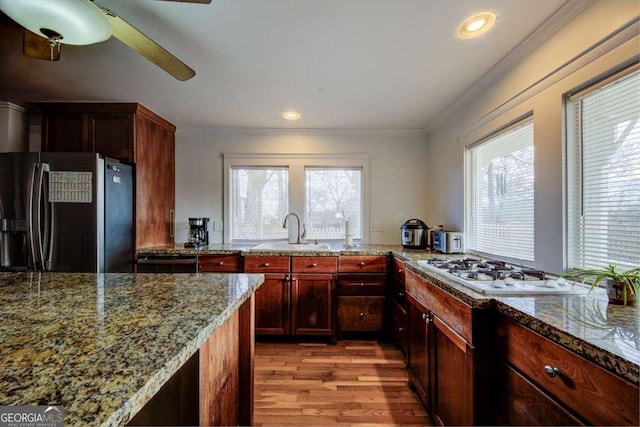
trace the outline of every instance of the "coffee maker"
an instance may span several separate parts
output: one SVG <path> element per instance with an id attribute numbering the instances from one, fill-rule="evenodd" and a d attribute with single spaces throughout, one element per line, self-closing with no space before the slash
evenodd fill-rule
<path id="1" fill-rule="evenodd" d="M 208 218 L 188 218 L 189 224 L 188 239 L 184 246 L 187 248 L 201 248 L 207 246 L 209 242 L 208 224 L 210 219 Z"/>

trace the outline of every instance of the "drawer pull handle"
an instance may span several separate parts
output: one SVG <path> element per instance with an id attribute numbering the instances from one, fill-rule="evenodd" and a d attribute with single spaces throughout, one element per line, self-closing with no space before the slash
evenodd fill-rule
<path id="1" fill-rule="evenodd" d="M 358 263 L 358 266 L 365 266 L 365 262 L 362 261 Z"/>
<path id="2" fill-rule="evenodd" d="M 216 264 L 219 266 L 223 266 L 224 264 L 224 262 L 222 261 L 220 261 Z"/>
<path id="3" fill-rule="evenodd" d="M 313 263 L 309 266 L 313 268 L 317 267 L 317 263 Z"/>
<path id="4" fill-rule="evenodd" d="M 360 312 L 360 316 L 359 314 L 360 319 L 363 319 L 364 315 L 364 312 Z"/>
<path id="5" fill-rule="evenodd" d="M 360 286 L 364 286 L 365 284 L 366 283 L 362 282 L 361 281 Z"/>
<path id="6" fill-rule="evenodd" d="M 266 262 L 261 265 L 264 267 L 269 267 L 270 264 L 267 262 Z"/>
<path id="7" fill-rule="evenodd" d="M 398 329 L 399 332 L 403 332 L 404 330 L 404 328 L 400 327 Z"/>
<path id="8" fill-rule="evenodd" d="M 557 367 L 553 367 L 549 365 L 545 365 L 544 368 L 546 375 L 551 378 L 555 378 L 560 372 L 560 371 Z"/>

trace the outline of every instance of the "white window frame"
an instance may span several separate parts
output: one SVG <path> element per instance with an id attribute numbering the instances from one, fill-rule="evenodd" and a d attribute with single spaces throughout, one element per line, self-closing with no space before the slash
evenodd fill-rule
<path id="1" fill-rule="evenodd" d="M 529 260 L 498 254 L 487 253 L 476 249 L 471 244 L 472 240 L 473 220 L 472 216 L 473 196 L 473 179 L 474 173 L 472 159 L 472 149 L 486 142 L 512 130 L 519 127 L 531 123 L 534 127 L 534 138 L 533 143 L 535 151 L 535 125 L 533 113 L 534 112 L 530 111 L 518 117 L 501 127 L 499 127 L 465 147 L 464 160 L 464 205 L 465 231 L 465 246 L 468 252 L 476 254 L 485 257 L 496 257 L 510 262 L 519 263 L 530 264 L 535 261 L 535 214 L 534 217 L 534 228 L 533 232 L 534 238 L 533 259 Z M 534 213 L 536 200 L 535 189 L 535 178 L 536 168 L 534 162 Z"/>
<path id="2" fill-rule="evenodd" d="M 302 223 L 305 222 L 304 214 L 305 210 L 305 167 L 348 168 L 358 168 L 362 170 L 362 241 L 355 242 L 365 244 L 369 241 L 370 201 L 370 181 L 369 177 L 370 161 L 369 155 L 363 153 L 324 155 L 298 154 L 259 154 L 237 153 L 223 153 L 223 220 L 225 224 L 223 235 L 223 243 L 237 243 L 231 240 L 231 233 L 233 226 L 231 222 L 231 196 L 230 192 L 231 178 L 231 168 L 236 167 L 287 167 L 289 171 L 289 211 L 299 215 Z M 253 241 L 241 240 L 243 244 L 255 244 L 263 242 L 259 240 Z"/>

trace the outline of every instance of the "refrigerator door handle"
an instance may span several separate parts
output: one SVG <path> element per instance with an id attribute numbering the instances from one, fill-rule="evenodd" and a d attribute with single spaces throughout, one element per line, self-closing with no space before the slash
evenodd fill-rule
<path id="1" fill-rule="evenodd" d="M 53 204 L 48 201 L 50 175 L 49 177 L 50 168 L 49 164 L 43 163 L 42 166 L 43 172 L 42 191 L 41 196 L 46 204 L 44 211 L 45 217 L 44 226 L 43 255 L 42 257 L 43 267 L 45 271 L 49 271 L 51 268 L 51 263 L 53 248 L 54 218 L 54 213 Z"/>
<path id="2" fill-rule="evenodd" d="M 36 248 L 34 230 L 34 204 L 36 176 L 38 169 L 38 163 L 33 163 L 30 177 L 29 186 L 27 218 L 27 235 L 29 246 L 30 256 L 32 267 L 37 270 L 38 268 L 36 258 Z"/>
<path id="3" fill-rule="evenodd" d="M 44 172 L 49 169 L 47 164 L 39 163 L 36 167 L 37 180 L 33 189 L 33 194 L 36 198 L 36 203 L 32 207 L 32 228 L 35 235 L 32 240 L 34 241 L 35 245 L 35 256 L 34 260 L 35 268 L 40 271 L 45 271 L 44 258 L 43 237 L 42 204 L 43 200 Z"/>

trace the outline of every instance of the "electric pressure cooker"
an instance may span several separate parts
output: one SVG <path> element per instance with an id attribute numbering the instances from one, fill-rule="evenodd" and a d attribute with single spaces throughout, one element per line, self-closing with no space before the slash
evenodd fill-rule
<path id="1" fill-rule="evenodd" d="M 402 245 L 404 248 L 415 249 L 426 249 L 428 242 L 428 231 L 429 227 L 423 221 L 414 218 L 406 221 L 401 227 Z"/>

